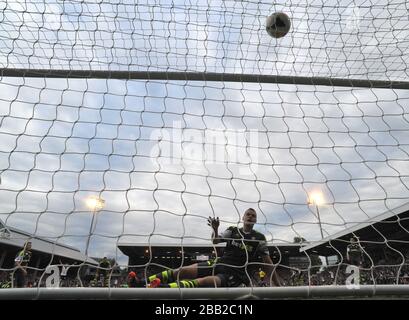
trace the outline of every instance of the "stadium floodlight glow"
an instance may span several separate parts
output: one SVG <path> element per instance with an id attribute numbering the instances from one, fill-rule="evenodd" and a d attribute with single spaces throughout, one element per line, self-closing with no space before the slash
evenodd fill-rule
<path id="1" fill-rule="evenodd" d="M 309 195 L 308 204 L 313 204 L 318 206 L 324 204 L 324 197 L 322 193 L 323 192 L 318 191 L 314 191 Z"/>

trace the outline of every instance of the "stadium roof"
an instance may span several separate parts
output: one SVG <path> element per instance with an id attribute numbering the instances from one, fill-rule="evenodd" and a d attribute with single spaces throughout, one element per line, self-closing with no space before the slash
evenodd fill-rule
<path id="1" fill-rule="evenodd" d="M 57 243 L 47 239 L 33 235 L 24 231 L 12 227 L 6 226 L 0 219 L 0 244 L 2 244 L 22 248 L 27 240 L 32 241 L 32 249 L 36 251 L 67 258 L 77 261 L 86 262 L 90 264 L 98 265 L 98 262 L 91 258 L 83 254 L 77 249 L 73 247 L 63 244 Z"/>
<path id="2" fill-rule="evenodd" d="M 325 247 L 333 247 L 335 241 L 343 242 L 346 246 L 349 242 L 349 237 L 358 236 L 366 241 L 375 240 L 372 242 L 376 243 L 376 238 L 382 238 L 382 243 L 386 240 L 393 242 L 394 241 L 398 241 L 400 237 L 396 235 L 392 236 L 392 233 L 394 233 L 409 237 L 409 231 L 405 226 L 409 220 L 409 202 L 405 204 L 394 208 L 374 217 L 372 217 L 367 220 L 345 229 L 330 236 L 326 237 L 321 240 L 300 248 L 301 253 L 302 252 Z M 387 233 L 391 236 L 386 236 Z"/>

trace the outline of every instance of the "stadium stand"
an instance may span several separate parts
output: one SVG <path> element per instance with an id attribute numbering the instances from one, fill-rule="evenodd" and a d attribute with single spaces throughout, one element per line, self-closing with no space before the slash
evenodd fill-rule
<path id="1" fill-rule="evenodd" d="M 10 281 L 14 268 L 14 260 L 16 255 L 24 245 L 26 241 L 31 241 L 32 245 L 32 255 L 28 269 L 28 286 L 36 286 L 47 266 L 52 265 L 65 266 L 69 267 L 68 272 L 68 278 L 74 279 L 78 274 L 82 277 L 88 273 L 88 266 L 97 266 L 98 262 L 91 258 L 87 257 L 76 248 L 40 237 L 31 235 L 30 233 L 11 227 L 6 226 L 0 219 L 0 268 L 2 269 L 0 277 L 1 286 L 7 287 L 11 285 Z"/>

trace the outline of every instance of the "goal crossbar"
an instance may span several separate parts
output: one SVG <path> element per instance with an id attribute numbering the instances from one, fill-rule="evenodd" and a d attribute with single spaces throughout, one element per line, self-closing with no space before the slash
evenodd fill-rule
<path id="1" fill-rule="evenodd" d="M 206 81 L 229 82 L 268 83 L 284 84 L 303 85 L 329 86 L 346 87 L 376 88 L 395 89 L 409 89 L 409 81 L 377 80 L 322 77 L 284 76 L 276 75 L 265 75 L 247 74 L 225 73 L 191 72 L 150 71 L 122 71 L 100 70 L 82 70 L 30 69 L 0 68 L 0 76 L 5 77 L 55 78 L 103 79 L 144 80 L 164 80 L 187 81 Z"/>

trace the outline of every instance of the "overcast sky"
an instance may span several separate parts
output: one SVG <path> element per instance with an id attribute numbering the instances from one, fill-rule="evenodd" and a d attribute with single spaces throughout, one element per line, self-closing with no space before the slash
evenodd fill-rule
<path id="1" fill-rule="evenodd" d="M 325 235 L 331 234 L 407 202 L 409 197 L 409 92 L 402 90 L 214 82 L 97 80 L 2 78 L 0 82 L 0 218 L 11 226 L 84 249 L 92 216 L 84 201 L 93 194 L 106 200 L 104 209 L 98 212 L 89 252 L 95 256 L 109 255 L 127 263 L 116 248 L 117 242 L 209 243 L 210 231 L 206 224 L 207 216 L 220 216 L 223 228 L 240 222 L 240 216 L 247 207 L 254 207 L 259 213 L 258 230 L 266 234 L 269 240 L 291 242 L 296 235 L 312 241 L 320 239 L 315 209 L 307 204 L 310 191 L 322 191 L 325 201 L 320 210 Z M 6 1 L 0 5 L 0 65 L 4 68 L 32 68 L 219 72 L 397 80 L 407 80 L 408 24 L 405 3 L 396 1 L 356 2 L 354 7 L 349 1 L 324 1 L 258 2 L 217 1 L 200 2 L 164 1 L 149 2 L 117 1 L 33 1 Z M 276 11 L 286 11 L 293 21 L 290 33 L 279 41 L 265 33 L 265 17 Z"/>

